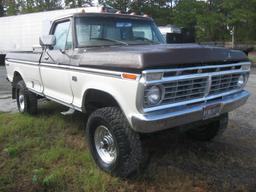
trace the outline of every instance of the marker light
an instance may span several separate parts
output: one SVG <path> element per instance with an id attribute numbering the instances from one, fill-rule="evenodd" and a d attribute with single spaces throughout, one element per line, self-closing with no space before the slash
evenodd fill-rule
<path id="1" fill-rule="evenodd" d="M 138 76 L 139 75 L 134 74 L 124 73 L 122 75 L 123 80 L 124 79 L 136 80 Z"/>

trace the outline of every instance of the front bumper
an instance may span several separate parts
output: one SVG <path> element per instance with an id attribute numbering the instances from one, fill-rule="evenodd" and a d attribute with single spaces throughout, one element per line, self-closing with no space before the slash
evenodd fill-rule
<path id="1" fill-rule="evenodd" d="M 248 99 L 250 95 L 247 91 L 243 91 L 230 95 L 221 97 L 223 98 L 212 100 L 208 100 L 202 103 L 189 106 L 185 106 L 173 109 L 169 109 L 153 112 L 146 114 L 140 114 L 132 116 L 132 125 L 133 129 L 139 132 L 145 133 L 149 133 L 163 130 L 179 126 L 188 124 L 193 122 L 202 121 L 204 118 L 203 113 L 203 109 L 207 106 L 217 104 L 222 104 L 221 114 L 229 112 L 245 104 Z"/>

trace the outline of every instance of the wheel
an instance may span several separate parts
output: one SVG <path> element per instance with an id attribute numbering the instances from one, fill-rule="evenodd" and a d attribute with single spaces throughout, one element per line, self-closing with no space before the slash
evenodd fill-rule
<path id="1" fill-rule="evenodd" d="M 16 86 L 16 100 L 18 109 L 20 113 L 25 113 L 32 114 L 32 115 L 37 113 L 37 96 L 33 93 L 28 90 L 23 80 L 22 80 L 18 82 Z"/>
<path id="2" fill-rule="evenodd" d="M 103 170 L 108 173 L 114 176 L 125 178 L 129 176 L 140 168 L 143 159 L 141 142 L 138 134 L 133 131 L 130 127 L 125 117 L 119 108 L 115 107 L 109 107 L 105 108 L 99 109 L 92 113 L 88 120 L 86 128 L 86 133 L 87 139 L 92 156 L 97 165 Z"/>
<path id="3" fill-rule="evenodd" d="M 187 132 L 187 134 L 190 138 L 201 141 L 208 141 L 213 139 L 218 136 L 222 135 L 222 134 L 226 129 L 228 125 L 228 115 L 227 113 L 225 114 L 220 116 L 217 120 L 205 125 L 192 129 Z"/>

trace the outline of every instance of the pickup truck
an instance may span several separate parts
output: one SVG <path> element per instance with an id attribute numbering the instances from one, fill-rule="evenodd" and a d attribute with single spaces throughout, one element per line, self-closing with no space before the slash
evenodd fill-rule
<path id="1" fill-rule="evenodd" d="M 37 110 L 37 100 L 43 97 L 71 108 L 69 112 L 78 111 L 85 113 L 89 116 L 85 129 L 87 141 L 93 158 L 98 166 L 103 170 L 117 177 L 127 177 L 138 170 L 144 162 L 144 152 L 141 141 L 141 136 L 146 133 L 152 133 L 173 128 L 190 127 L 185 132 L 189 137 L 202 141 L 209 141 L 224 131 L 228 122 L 228 113 L 246 103 L 249 93 L 244 89 L 249 76 L 251 63 L 243 52 L 239 51 L 193 44 L 164 44 L 163 38 L 151 17 L 126 14 L 112 13 L 93 13 L 83 12 L 64 16 L 53 21 L 49 34 L 40 38 L 40 44 L 42 48 L 40 51 L 21 51 L 11 52 L 6 55 L 6 64 L 8 80 L 12 83 L 13 99 L 16 99 L 18 108 L 21 113 L 35 114 Z"/>

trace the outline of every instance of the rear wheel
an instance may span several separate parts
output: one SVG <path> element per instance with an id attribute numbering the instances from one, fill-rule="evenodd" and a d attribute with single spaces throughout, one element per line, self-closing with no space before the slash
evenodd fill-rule
<path id="1" fill-rule="evenodd" d="M 208 141 L 213 139 L 218 136 L 222 135 L 222 134 L 226 129 L 228 125 L 228 115 L 227 113 L 225 114 L 220 116 L 219 119 L 208 124 L 192 129 L 187 132 L 187 134 L 190 138 L 201 141 Z"/>
<path id="2" fill-rule="evenodd" d="M 86 129 L 87 140 L 93 157 L 97 165 L 104 171 L 116 176 L 124 178 L 129 176 L 138 170 L 140 166 L 143 159 L 142 154 L 142 147 L 139 135 L 130 128 L 129 124 L 121 111 L 116 107 L 108 107 L 97 110 L 89 117 Z"/>
<path id="3" fill-rule="evenodd" d="M 18 109 L 20 113 L 36 114 L 37 112 L 37 96 L 33 93 L 28 90 L 23 80 L 22 80 L 18 82 L 16 86 L 16 100 Z"/>

